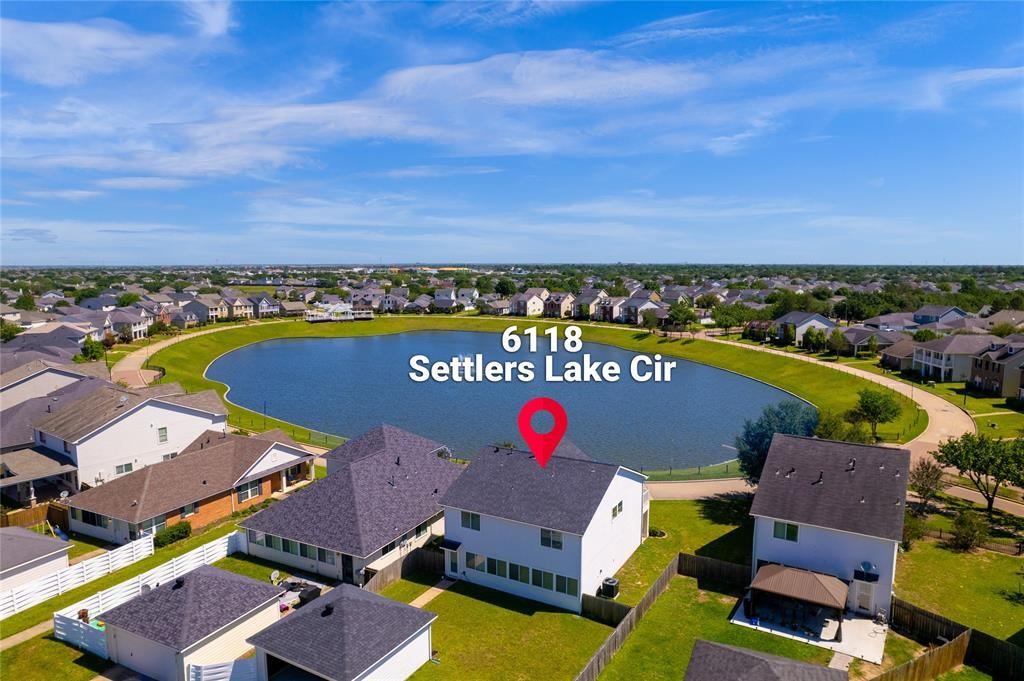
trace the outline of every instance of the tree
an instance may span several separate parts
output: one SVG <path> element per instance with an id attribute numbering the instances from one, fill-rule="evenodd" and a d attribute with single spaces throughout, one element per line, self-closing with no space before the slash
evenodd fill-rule
<path id="1" fill-rule="evenodd" d="M 859 397 L 858 404 L 848 413 L 848 417 L 851 422 L 863 421 L 870 425 L 872 438 L 877 440 L 877 428 L 879 424 L 891 422 L 895 420 L 901 415 L 902 409 L 896 397 L 889 391 L 866 388 L 858 392 Z"/>
<path id="2" fill-rule="evenodd" d="M 958 469 L 959 474 L 968 478 L 987 502 L 987 513 L 991 514 L 1000 487 L 1007 483 L 1018 485 L 1024 484 L 1024 440 L 995 440 L 984 434 L 966 433 L 959 438 L 947 440 L 939 445 L 939 450 L 932 453 L 939 464 Z"/>
<path id="3" fill-rule="evenodd" d="M 838 327 L 833 329 L 828 337 L 827 346 L 830 352 L 837 356 L 846 349 L 847 345 L 846 339 L 841 330 Z"/>
<path id="4" fill-rule="evenodd" d="M 909 512 L 906 513 L 903 527 L 901 544 L 904 551 L 910 551 L 914 542 L 924 537 L 927 529 L 924 520 L 920 517 Z"/>
<path id="5" fill-rule="evenodd" d="M 827 341 L 824 331 L 815 327 L 810 327 L 805 333 L 802 342 L 804 348 L 811 352 L 819 352 L 826 347 Z"/>
<path id="6" fill-rule="evenodd" d="M 127 292 L 118 296 L 116 303 L 118 307 L 127 307 L 141 300 L 141 297 L 138 293 Z"/>
<path id="7" fill-rule="evenodd" d="M 516 284 L 512 279 L 506 278 L 499 279 L 494 288 L 495 292 L 504 296 L 510 296 L 515 294 L 517 290 Z"/>
<path id="8" fill-rule="evenodd" d="M 83 344 L 80 355 L 85 361 L 93 361 L 98 360 L 104 356 L 104 347 L 102 342 L 95 340 L 91 337 L 87 337 Z"/>
<path id="9" fill-rule="evenodd" d="M 871 441 L 871 434 L 860 422 L 850 423 L 834 412 L 824 412 L 820 417 L 817 426 L 814 431 L 814 435 L 819 438 L 824 439 L 857 443 L 867 443 Z"/>
<path id="10" fill-rule="evenodd" d="M 938 334 L 930 329 L 920 329 L 914 333 L 912 337 L 915 342 L 926 342 L 938 338 Z"/>
<path id="11" fill-rule="evenodd" d="M 984 543 L 988 536 L 988 523 L 975 512 L 963 509 L 958 512 L 954 520 L 949 542 L 953 548 L 962 551 L 971 551 Z"/>
<path id="12" fill-rule="evenodd" d="M 655 310 L 651 309 L 642 311 L 641 318 L 642 326 L 649 331 L 652 331 L 659 326 L 660 321 Z"/>
<path id="13" fill-rule="evenodd" d="M 101 342 L 105 348 L 109 350 L 111 348 L 118 342 L 117 336 L 112 333 L 108 331 L 104 336 Z"/>
<path id="14" fill-rule="evenodd" d="M 741 434 L 736 437 L 735 442 L 740 469 L 751 483 L 756 483 L 760 476 L 773 436 L 778 433 L 806 436 L 813 434 L 818 422 L 818 414 L 814 408 L 801 402 L 790 400 L 774 405 L 767 405 L 758 419 L 754 421 L 748 419 L 744 424 Z"/>
<path id="15" fill-rule="evenodd" d="M 18 334 L 24 330 L 18 325 L 0 319 L 0 341 L 5 343 L 13 339 Z"/>
<path id="16" fill-rule="evenodd" d="M 1004 322 L 995 325 L 990 328 L 988 332 L 993 335 L 1003 337 L 1018 333 L 1017 327 L 1013 324 L 1009 322 Z"/>
<path id="17" fill-rule="evenodd" d="M 696 307 L 703 309 L 710 309 L 719 306 L 721 303 L 720 299 L 714 294 L 708 293 L 702 295 L 696 299 L 695 303 Z"/>
<path id="18" fill-rule="evenodd" d="M 869 338 L 867 346 L 867 350 L 870 356 L 874 356 L 878 354 L 879 350 L 879 346 L 877 338 L 874 334 Z"/>
<path id="19" fill-rule="evenodd" d="M 795 327 L 791 324 L 784 324 L 782 327 L 782 335 L 777 344 L 784 346 L 790 346 L 795 344 Z"/>
<path id="20" fill-rule="evenodd" d="M 930 502 L 938 496 L 948 485 L 944 479 L 944 471 L 936 462 L 930 459 L 922 459 L 912 468 L 909 474 L 909 488 L 915 492 L 920 499 L 920 514 L 924 515 L 927 511 Z"/>
<path id="21" fill-rule="evenodd" d="M 669 322 L 674 326 L 683 327 L 687 325 L 698 321 L 697 315 L 693 308 L 686 304 L 680 301 L 675 303 L 670 306 L 667 314 Z"/>
<path id="22" fill-rule="evenodd" d="M 34 311 L 36 308 L 35 302 L 33 297 L 30 293 L 26 292 L 18 296 L 18 297 L 11 306 L 17 309 L 27 311 Z"/>

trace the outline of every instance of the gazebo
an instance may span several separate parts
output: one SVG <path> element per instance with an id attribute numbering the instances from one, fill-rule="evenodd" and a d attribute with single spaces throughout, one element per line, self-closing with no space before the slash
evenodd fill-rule
<path id="1" fill-rule="evenodd" d="M 834 639 L 837 643 L 842 641 L 842 620 L 847 600 L 848 586 L 845 582 L 834 576 L 778 564 L 766 564 L 759 568 L 749 587 L 748 618 L 758 618 L 757 611 L 758 603 L 763 601 L 766 597 L 793 601 L 818 607 L 833 609 L 837 612 L 838 624 Z"/>

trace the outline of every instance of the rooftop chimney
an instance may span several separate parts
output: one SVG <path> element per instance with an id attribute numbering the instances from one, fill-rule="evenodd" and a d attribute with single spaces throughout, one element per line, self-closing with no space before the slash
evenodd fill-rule
<path id="1" fill-rule="evenodd" d="M 176 589 L 181 588 L 185 583 L 185 576 L 180 576 L 175 579 L 173 588 Z"/>

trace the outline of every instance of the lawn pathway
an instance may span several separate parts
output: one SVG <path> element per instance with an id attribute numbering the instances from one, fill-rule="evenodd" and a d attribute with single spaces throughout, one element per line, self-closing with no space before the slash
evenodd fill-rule
<path id="1" fill-rule="evenodd" d="M 442 578 L 433 586 L 409 603 L 412 607 L 422 608 L 432 600 L 438 596 L 454 584 L 455 582 L 447 578 Z"/>
<path id="2" fill-rule="evenodd" d="M 7 637 L 0 640 L 0 650 L 6 650 L 37 636 L 46 633 L 52 629 L 53 622 L 51 618 L 29 628 Z"/>

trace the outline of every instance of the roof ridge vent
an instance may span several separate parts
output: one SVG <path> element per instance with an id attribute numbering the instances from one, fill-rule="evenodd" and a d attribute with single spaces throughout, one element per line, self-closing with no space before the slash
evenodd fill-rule
<path id="1" fill-rule="evenodd" d="M 784 474 L 787 479 L 794 475 L 796 471 L 796 467 L 792 467 Z"/>
<path id="2" fill-rule="evenodd" d="M 866 503 L 866 498 L 863 496 L 861 496 L 859 502 L 859 503 L 863 504 Z"/>
<path id="3" fill-rule="evenodd" d="M 815 481 L 811 484 L 816 485 L 823 484 L 823 471 L 819 471 L 819 478 Z"/>
<path id="4" fill-rule="evenodd" d="M 846 472 L 854 472 L 856 467 L 856 457 L 851 457 L 847 465 Z"/>
<path id="5" fill-rule="evenodd" d="M 325 617 L 330 616 L 333 612 L 334 607 L 332 603 L 326 603 L 323 608 L 321 612 L 321 617 Z"/>

